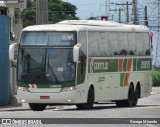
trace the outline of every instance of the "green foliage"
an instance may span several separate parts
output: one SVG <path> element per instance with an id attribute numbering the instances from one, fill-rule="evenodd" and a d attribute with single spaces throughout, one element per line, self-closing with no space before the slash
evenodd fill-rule
<path id="1" fill-rule="evenodd" d="M 76 17 L 76 10 L 77 10 L 76 6 L 72 5 L 71 4 L 67 2 L 63 2 L 60 0 L 56 0 L 52 2 L 49 2 L 48 11 L 49 9 L 49 22 L 51 23 L 55 23 L 63 20 L 67 20 L 78 19 L 78 17 Z"/>
<path id="2" fill-rule="evenodd" d="M 26 9 L 22 12 L 23 20 L 23 26 L 25 27 L 30 25 L 34 25 L 36 22 L 36 6 L 35 1 L 32 2 L 31 0 L 27 0 L 27 9 Z"/>
<path id="3" fill-rule="evenodd" d="M 154 86 L 160 86 L 160 71 L 154 71 L 152 75 L 153 85 Z"/>
<path id="4" fill-rule="evenodd" d="M 87 19 L 88 20 L 98 20 L 99 18 L 100 17 L 96 17 L 92 16 Z"/>
<path id="5" fill-rule="evenodd" d="M 66 20 L 79 19 L 76 15 L 76 10 L 77 10 L 76 6 L 73 5 L 67 2 L 63 2 L 62 0 L 49 0 L 48 3 L 48 7 L 49 23 L 56 23 L 63 20 Z M 23 26 L 25 27 L 30 25 L 34 25 L 36 22 L 36 5 L 35 0 L 34 1 L 32 0 L 27 0 L 27 5 L 28 5 L 27 9 L 24 10 L 22 14 L 23 16 Z"/>

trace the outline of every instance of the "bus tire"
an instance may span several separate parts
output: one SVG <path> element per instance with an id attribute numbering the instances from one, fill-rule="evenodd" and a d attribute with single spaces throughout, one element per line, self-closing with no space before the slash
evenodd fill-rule
<path id="1" fill-rule="evenodd" d="M 41 104 L 29 103 L 29 106 L 31 110 L 36 111 L 42 111 L 46 109 L 46 105 L 45 104 Z"/>
<path id="2" fill-rule="evenodd" d="M 118 100 L 120 101 L 116 101 L 116 106 L 119 107 L 120 107 L 124 106 L 123 101 L 124 100 Z"/>
<path id="3" fill-rule="evenodd" d="M 134 89 L 132 85 L 129 86 L 128 95 L 128 99 L 126 100 L 124 100 L 124 105 L 128 107 L 133 106 L 134 98 Z"/>
<path id="4" fill-rule="evenodd" d="M 136 106 L 138 101 L 139 88 L 137 86 L 134 93 L 134 97 L 133 106 Z"/>
<path id="5" fill-rule="evenodd" d="M 91 86 L 88 92 L 87 103 L 83 104 L 77 104 L 76 107 L 81 110 L 86 109 L 92 109 L 94 104 L 95 95 L 94 94 L 94 90 Z"/>

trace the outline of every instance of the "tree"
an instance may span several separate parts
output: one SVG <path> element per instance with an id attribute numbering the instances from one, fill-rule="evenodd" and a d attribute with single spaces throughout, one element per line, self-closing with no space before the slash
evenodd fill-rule
<path id="1" fill-rule="evenodd" d="M 64 20 L 78 19 L 80 18 L 76 17 L 76 10 L 77 10 L 76 6 L 73 5 L 67 2 L 63 2 L 60 0 L 50 0 L 49 3 L 48 9 L 49 11 L 49 21 L 50 23 L 54 23 Z"/>
<path id="2" fill-rule="evenodd" d="M 96 17 L 92 16 L 87 19 L 88 20 L 98 20 L 99 18 L 100 17 Z"/>
<path id="3" fill-rule="evenodd" d="M 24 27 L 35 24 L 36 22 L 36 5 L 35 1 L 29 0 L 27 0 L 27 9 L 25 9 L 22 13 L 23 25 Z"/>
<path id="4" fill-rule="evenodd" d="M 63 0 L 49 0 L 48 3 L 49 20 L 49 23 L 54 23 L 64 20 L 80 19 L 76 16 L 76 10 L 77 10 L 76 6 L 72 5 L 73 4 L 66 2 L 61 1 Z M 30 25 L 34 25 L 36 21 L 36 5 L 35 0 L 27 0 L 27 7 L 28 5 L 27 9 L 24 10 L 22 14 L 23 16 L 23 26 L 25 27 Z"/>

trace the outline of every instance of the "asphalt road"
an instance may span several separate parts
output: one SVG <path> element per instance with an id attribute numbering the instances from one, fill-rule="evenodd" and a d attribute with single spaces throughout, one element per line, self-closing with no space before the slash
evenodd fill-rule
<path id="1" fill-rule="evenodd" d="M 146 127 L 158 127 L 159 125 L 153 123 L 137 124 L 132 124 L 131 120 L 135 120 L 134 118 L 140 118 L 136 120 L 144 120 L 150 118 L 154 118 L 151 120 L 156 120 L 160 121 L 160 91 L 155 91 L 155 89 L 152 93 L 152 95 L 146 98 L 139 99 L 138 104 L 136 107 L 127 107 L 129 108 L 123 107 L 118 107 L 113 103 L 111 103 L 95 104 L 93 109 L 91 110 L 79 110 L 74 106 L 64 106 L 50 107 L 44 111 L 40 112 L 37 112 L 29 110 L 30 109 L 12 110 L 0 111 L 0 118 L 17 118 L 24 119 L 31 118 L 35 119 L 41 118 L 39 119 L 46 118 L 50 118 L 52 123 L 54 119 L 55 120 L 61 121 L 65 123 L 65 119 L 63 118 L 72 118 L 67 120 L 72 122 L 73 123 L 77 121 L 81 123 L 77 124 L 65 124 L 65 126 L 69 127 L 69 126 L 73 127 L 77 126 L 84 127 L 88 127 L 93 126 L 91 127 L 112 126 L 116 126 L 120 127 L 124 126 L 135 127 L 139 126 Z M 105 122 L 108 120 L 110 122 L 114 121 L 113 122 L 112 124 L 93 124 L 95 121 L 100 122 Z M 92 123 L 91 125 L 85 124 L 84 125 L 82 121 L 86 119 L 87 118 L 93 118 L 88 121 Z M 124 122 L 128 120 L 129 117 L 130 123 L 129 125 Z M 118 125 L 113 123 L 120 122 L 122 121 L 122 124 Z M 64 125 L 59 123 L 58 127 L 64 127 Z M 82 119 L 73 119 L 75 118 L 84 118 Z M 49 125 L 44 125 L 47 126 L 51 126 L 51 124 L 47 124 Z M 38 127 L 43 126 L 41 125 L 37 125 Z M 103 121 L 103 118 L 107 118 L 105 119 Z M 113 118 L 114 119 L 109 119 L 109 118 Z M 55 118 L 59 118 L 61 119 L 57 119 Z M 99 119 L 100 117 L 100 121 L 98 121 Z M 78 125 L 81 124 L 82 122 L 82 125 Z"/>

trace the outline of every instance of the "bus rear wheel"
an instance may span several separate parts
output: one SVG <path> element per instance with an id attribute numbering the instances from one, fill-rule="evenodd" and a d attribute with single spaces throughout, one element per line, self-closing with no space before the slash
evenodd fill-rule
<path id="1" fill-rule="evenodd" d="M 124 101 L 126 102 L 124 102 L 127 107 L 133 106 L 134 98 L 134 89 L 132 85 L 130 85 L 128 93 L 128 99 Z"/>
<path id="2" fill-rule="evenodd" d="M 88 92 L 87 103 L 83 104 L 77 104 L 76 107 L 81 110 L 86 109 L 92 109 L 94 104 L 94 89 L 90 87 L 89 91 Z"/>
<path id="3" fill-rule="evenodd" d="M 138 86 L 137 86 L 134 93 L 134 97 L 133 106 L 136 106 L 138 101 L 138 99 L 140 95 L 139 96 L 140 90 Z"/>
<path id="4" fill-rule="evenodd" d="M 122 106 L 127 107 L 133 106 L 135 100 L 135 96 L 133 86 L 131 85 L 130 84 L 128 92 L 128 96 L 127 100 L 124 100 L 116 101 L 116 105 L 119 107 L 124 107 Z"/>
<path id="5" fill-rule="evenodd" d="M 29 103 L 29 106 L 31 110 L 36 111 L 42 111 L 46 109 L 46 105 L 45 104 L 41 104 Z"/>

